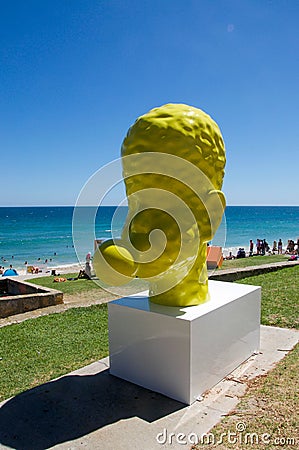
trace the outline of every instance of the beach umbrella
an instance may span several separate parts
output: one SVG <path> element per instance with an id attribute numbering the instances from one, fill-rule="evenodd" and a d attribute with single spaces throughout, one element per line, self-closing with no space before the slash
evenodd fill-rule
<path id="1" fill-rule="evenodd" d="M 14 269 L 9 269 L 5 270 L 5 271 L 2 276 L 17 276 L 18 274 L 16 270 Z"/>

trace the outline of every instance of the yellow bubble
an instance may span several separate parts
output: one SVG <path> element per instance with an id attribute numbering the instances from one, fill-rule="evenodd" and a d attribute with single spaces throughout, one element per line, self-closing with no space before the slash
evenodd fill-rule
<path id="1" fill-rule="evenodd" d="M 113 240 L 108 240 L 103 243 L 94 254 L 93 265 L 97 276 L 108 285 L 118 286 L 127 283 L 134 278 L 137 266 L 131 254 L 127 249 L 120 245 L 115 245 Z"/>

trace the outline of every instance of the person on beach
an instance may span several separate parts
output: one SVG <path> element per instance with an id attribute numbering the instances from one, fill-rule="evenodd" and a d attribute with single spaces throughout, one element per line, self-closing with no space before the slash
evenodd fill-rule
<path id="1" fill-rule="evenodd" d="M 285 253 L 293 254 L 294 253 L 295 245 L 294 241 L 292 240 L 288 240 L 287 248 Z"/>
<path id="2" fill-rule="evenodd" d="M 84 270 L 80 270 L 78 276 L 75 278 L 75 280 L 79 279 L 86 279 L 90 280 L 91 278 L 91 274 L 86 273 L 86 271 Z M 74 280 L 74 279 L 69 279 L 70 280 Z"/>
<path id="3" fill-rule="evenodd" d="M 294 240 L 291 240 L 290 243 L 290 249 L 292 254 L 296 253 L 295 252 L 295 244 Z"/>
<path id="4" fill-rule="evenodd" d="M 265 253 L 265 252 L 270 253 L 270 248 L 268 242 L 267 243 L 266 239 L 263 240 L 264 246 L 264 255 Z"/>
<path id="5" fill-rule="evenodd" d="M 91 267 L 89 262 L 86 262 L 85 267 L 85 272 L 89 279 L 91 278 Z"/>
<path id="6" fill-rule="evenodd" d="M 260 239 L 257 239 L 256 246 L 257 251 L 257 255 L 259 255 L 261 250 L 261 243 Z"/>
<path id="7" fill-rule="evenodd" d="M 283 240 L 279 239 L 278 244 L 278 254 L 282 254 L 282 245 L 283 247 L 282 241 Z"/>
<path id="8" fill-rule="evenodd" d="M 245 258 L 246 256 L 244 248 L 239 248 L 239 250 L 238 250 L 236 258 L 238 259 L 241 258 Z"/>
<path id="9" fill-rule="evenodd" d="M 88 252 L 86 256 L 85 273 L 90 280 L 91 277 L 91 252 Z"/>
<path id="10" fill-rule="evenodd" d="M 253 249 L 254 247 L 253 240 L 250 240 L 249 251 L 249 256 L 253 256 Z"/>
<path id="11" fill-rule="evenodd" d="M 277 246 L 277 242 L 275 239 L 273 242 L 272 250 L 272 254 L 276 254 L 274 253 L 278 251 Z"/>

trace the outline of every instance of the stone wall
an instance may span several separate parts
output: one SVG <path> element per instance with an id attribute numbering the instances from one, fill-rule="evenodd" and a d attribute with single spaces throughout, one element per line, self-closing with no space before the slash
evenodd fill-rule
<path id="1" fill-rule="evenodd" d="M 209 275 L 209 279 L 212 280 L 232 282 L 245 278 L 271 272 L 277 271 L 285 268 L 292 267 L 299 265 L 299 261 L 285 261 L 287 262 L 274 263 L 257 266 L 253 266 L 244 268 L 224 269 L 218 270 L 214 272 Z"/>
<path id="2" fill-rule="evenodd" d="M 35 286 L 29 283 L 22 281 L 22 282 L 12 278 L 7 278 L 0 280 L 0 318 L 2 318 L 36 309 L 63 303 L 63 292 L 54 289 Z"/>

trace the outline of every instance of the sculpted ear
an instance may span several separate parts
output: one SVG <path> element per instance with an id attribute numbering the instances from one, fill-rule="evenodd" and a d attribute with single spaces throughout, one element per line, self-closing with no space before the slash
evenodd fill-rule
<path id="1" fill-rule="evenodd" d="M 211 240 L 215 234 L 221 222 L 222 218 L 226 205 L 226 200 L 224 195 L 222 191 L 218 190 L 210 190 L 205 200 L 205 205 L 208 215 L 208 219 L 210 224 L 209 231 L 207 228 L 207 235 L 203 236 L 205 241 Z"/>
<path id="2" fill-rule="evenodd" d="M 208 196 L 208 200 L 211 204 L 215 206 L 215 208 L 219 208 L 221 209 L 221 213 L 222 215 L 226 206 L 226 200 L 224 194 L 221 190 L 210 190 Z"/>

